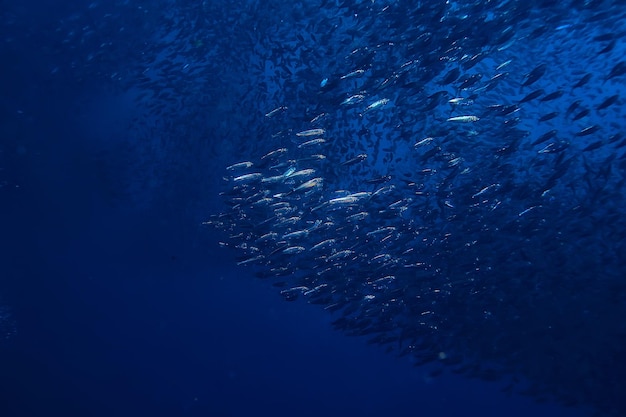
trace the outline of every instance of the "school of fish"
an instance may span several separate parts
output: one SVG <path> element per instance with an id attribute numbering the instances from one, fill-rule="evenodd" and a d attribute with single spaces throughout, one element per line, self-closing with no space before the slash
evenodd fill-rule
<path id="1" fill-rule="evenodd" d="M 335 327 L 348 335 L 360 336 L 417 365 L 426 363 L 472 377 L 510 382 L 506 389 L 536 398 L 592 408 L 602 415 L 625 415 L 626 353 L 626 143 L 624 115 L 626 72 L 626 6 L 619 0 L 390 1 L 333 0 L 299 1 L 190 2 L 180 1 L 130 2 L 92 3 L 79 31 L 74 29 L 82 14 L 61 19 L 51 35 L 65 34 L 50 55 L 70 45 L 76 57 L 50 70 L 53 75 L 70 74 L 74 80 L 97 77 L 132 95 L 148 115 L 130 129 L 143 139 L 133 143 L 139 158 L 178 163 L 199 181 L 217 178 L 221 208 L 205 214 L 204 223 L 221 231 L 220 245 L 234 250 L 241 269 L 269 282 L 289 301 L 300 299 L 320 306 L 333 315 Z M 140 195 L 151 188 L 175 189 L 175 179 L 164 169 L 137 176 L 129 194 Z M 211 171 L 186 169 L 200 155 L 211 155 L 200 164 Z M 143 36 L 115 39 L 131 30 Z"/>
<path id="2" fill-rule="evenodd" d="M 626 8 L 612 1 L 471 2 L 420 2 L 410 7 L 400 3 L 324 2 L 323 7 L 335 9 L 334 17 L 310 19 L 301 31 L 276 34 L 286 54 L 267 55 L 264 74 L 277 75 L 258 104 L 258 126 L 252 134 L 254 149 L 226 168 L 222 196 L 227 208 L 206 221 L 226 232 L 222 245 L 236 249 L 239 263 L 273 284 L 288 302 L 302 297 L 334 314 L 334 326 L 347 334 L 362 336 L 400 356 L 409 356 L 414 364 L 438 363 L 445 369 L 485 379 L 510 379 L 507 389 L 569 404 L 589 404 L 607 414 L 623 415 L 626 410 L 620 387 L 626 380 L 626 367 L 620 358 L 626 351 L 626 300 L 626 228 L 624 182 L 626 178 L 626 140 L 622 119 L 626 66 L 623 61 Z M 333 35 L 321 35 L 321 27 L 333 28 Z M 329 46 L 316 56 L 316 43 Z"/>

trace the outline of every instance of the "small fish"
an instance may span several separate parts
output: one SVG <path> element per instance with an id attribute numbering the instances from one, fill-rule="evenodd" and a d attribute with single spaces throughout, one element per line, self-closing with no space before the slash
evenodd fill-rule
<path id="1" fill-rule="evenodd" d="M 245 259 L 236 263 L 238 265 L 244 265 L 258 261 L 259 261 L 265 258 L 265 256 L 263 255 L 258 255 L 247 259 Z"/>
<path id="2" fill-rule="evenodd" d="M 448 103 L 454 106 L 455 105 L 459 105 L 463 103 L 465 99 L 466 98 L 460 97 L 455 97 L 457 98 L 453 98 L 449 100 L 448 99 Z"/>
<path id="3" fill-rule="evenodd" d="M 446 120 L 449 122 L 468 123 L 480 121 L 479 117 L 472 115 L 464 115 L 466 116 L 461 116 L 451 117 Z"/>
<path id="4" fill-rule="evenodd" d="M 295 171 L 296 173 L 296 168 L 292 166 L 291 165 L 282 175 L 282 177 L 286 178 L 291 176 Z"/>
<path id="5" fill-rule="evenodd" d="M 362 161 L 366 159 L 367 158 L 367 154 L 360 154 L 355 157 L 341 163 L 342 166 L 348 166 L 353 165 Z"/>
<path id="6" fill-rule="evenodd" d="M 450 167 L 454 167 L 460 164 L 463 160 L 464 159 L 460 157 L 456 157 L 448 161 L 448 166 Z"/>
<path id="7" fill-rule="evenodd" d="M 614 39 L 610 42 L 603 48 L 598 52 L 598 55 L 604 54 L 609 52 L 613 50 L 616 44 L 617 43 L 615 39 Z"/>
<path id="8" fill-rule="evenodd" d="M 314 123 L 318 122 L 328 114 L 323 112 L 321 113 L 313 118 L 314 119 L 311 119 L 310 123 L 314 124 Z"/>
<path id="9" fill-rule="evenodd" d="M 509 59 L 496 67 L 495 70 L 497 72 L 499 71 L 510 64 L 512 61 L 512 59 Z"/>
<path id="10" fill-rule="evenodd" d="M 331 238 L 320 242 L 312 246 L 309 250 L 311 251 L 315 251 L 328 247 L 333 246 L 336 242 L 335 238 Z"/>
<path id="11" fill-rule="evenodd" d="M 500 184 L 496 183 L 492 184 L 483 188 L 472 196 L 472 198 L 475 198 L 479 196 L 483 195 L 493 189 L 500 187 Z"/>
<path id="12" fill-rule="evenodd" d="M 566 112 L 566 117 L 567 117 L 577 109 L 582 101 L 583 100 L 576 100 L 569 106 Z"/>
<path id="13" fill-rule="evenodd" d="M 529 86 L 533 84 L 541 78 L 545 73 L 547 68 L 547 64 L 541 64 L 536 67 L 529 73 L 525 75 L 525 80 L 522 84 L 522 87 Z"/>
<path id="14" fill-rule="evenodd" d="M 306 296 L 313 295 L 316 293 L 321 292 L 319 291 L 329 286 L 327 285 L 329 284 L 324 283 L 325 284 L 321 284 L 313 288 L 303 292 L 303 296 Z"/>
<path id="15" fill-rule="evenodd" d="M 285 106 L 281 106 L 277 108 L 276 108 L 269 112 L 265 114 L 265 117 L 270 118 L 274 116 L 280 112 L 289 109 Z"/>
<path id="16" fill-rule="evenodd" d="M 592 151 L 598 149 L 603 146 L 603 141 L 601 140 L 599 140 L 590 144 L 581 150 L 584 152 Z"/>
<path id="17" fill-rule="evenodd" d="M 539 118 L 539 122 L 547 121 L 552 119 L 558 116 L 559 114 L 559 112 L 551 112 Z"/>
<path id="18" fill-rule="evenodd" d="M 414 144 L 413 146 L 416 148 L 430 144 L 434 139 L 433 137 L 427 137 L 423 139 Z"/>
<path id="19" fill-rule="evenodd" d="M 614 95 L 607 98 L 600 104 L 596 107 L 596 110 L 602 110 L 607 108 L 616 102 L 619 97 L 619 93 Z"/>
<path id="20" fill-rule="evenodd" d="M 310 231 L 306 229 L 304 230 L 300 230 L 284 234 L 281 239 L 287 240 L 292 239 L 296 239 L 308 236 L 309 232 Z"/>
<path id="21" fill-rule="evenodd" d="M 329 206 L 330 205 L 343 205 L 347 204 L 348 205 L 357 203 L 359 200 L 359 198 L 350 195 L 342 197 L 334 198 L 328 201 Z"/>
<path id="22" fill-rule="evenodd" d="M 373 103 L 369 105 L 364 109 L 363 113 L 366 113 L 372 110 L 385 106 L 389 101 L 389 99 L 385 98 L 378 100 Z"/>
<path id="23" fill-rule="evenodd" d="M 257 207 L 266 206 L 270 204 L 274 199 L 269 197 L 265 197 L 261 199 L 253 202 L 249 204 L 253 207 Z"/>
<path id="24" fill-rule="evenodd" d="M 298 191 L 307 190 L 318 186 L 322 184 L 323 182 L 323 178 L 319 177 L 317 177 L 310 180 L 309 180 L 295 188 L 293 191 Z"/>
<path id="25" fill-rule="evenodd" d="M 340 103 L 340 105 L 350 105 L 359 103 L 364 100 L 365 96 L 361 94 L 356 94 L 347 98 Z"/>
<path id="26" fill-rule="evenodd" d="M 270 167 L 271 170 L 277 170 L 285 168 L 287 168 L 294 165 L 297 162 L 294 160 L 288 160 L 277 164 Z"/>
<path id="27" fill-rule="evenodd" d="M 542 149 L 537 152 L 540 154 L 548 154 L 561 152 L 569 147 L 569 143 L 562 141 L 558 143 L 551 143 Z"/>
<path id="28" fill-rule="evenodd" d="M 614 143 L 621 139 L 624 136 L 620 133 L 616 133 L 609 137 L 607 142 L 610 144 L 610 143 Z"/>
<path id="29" fill-rule="evenodd" d="M 515 37 L 514 39 L 512 39 L 508 42 L 497 48 L 498 51 L 502 51 L 507 49 L 513 45 L 516 41 Z"/>
<path id="30" fill-rule="evenodd" d="M 588 115 L 591 112 L 587 109 L 585 109 L 575 115 L 572 120 L 575 121 L 580 119 Z"/>
<path id="31" fill-rule="evenodd" d="M 233 170 L 246 169 L 252 167 L 254 164 L 252 162 L 248 161 L 243 161 L 245 162 L 241 162 L 233 164 L 227 167 L 226 166 L 226 170 L 233 171 Z"/>
<path id="32" fill-rule="evenodd" d="M 616 34 L 611 32 L 607 33 L 606 33 L 594 36 L 592 39 L 597 42 L 602 42 L 609 41 L 615 39 Z"/>
<path id="33" fill-rule="evenodd" d="M 583 86 L 588 83 L 589 80 L 591 79 L 592 75 L 591 73 L 586 73 L 573 87 L 572 85 L 572 90 Z"/>
<path id="34" fill-rule="evenodd" d="M 395 185 L 389 185 L 381 187 L 380 188 L 373 192 L 371 196 L 373 197 L 387 194 L 391 192 L 395 189 Z M 389 178 L 390 179 L 391 179 L 390 175 Z"/>
<path id="35" fill-rule="evenodd" d="M 564 91 L 562 90 L 558 90 L 556 91 L 551 93 L 545 96 L 540 99 L 540 102 L 544 102 L 554 100 L 560 98 L 562 95 L 563 97 Z"/>
<path id="36" fill-rule="evenodd" d="M 277 227 L 282 227 L 295 225 L 301 221 L 301 217 L 299 216 L 292 216 L 292 217 L 281 219 L 282 220 L 276 222 L 275 225 Z"/>
<path id="37" fill-rule="evenodd" d="M 482 74 L 478 73 L 477 73 L 463 79 L 461 83 L 458 88 L 460 90 L 465 90 L 470 88 L 476 84 L 482 78 Z"/>
<path id="38" fill-rule="evenodd" d="M 266 158 L 271 158 L 275 157 L 279 155 L 287 152 L 287 148 L 280 148 L 266 154 L 261 157 L 261 160 L 268 159 Z"/>
<path id="39" fill-rule="evenodd" d="M 295 301 L 298 297 L 301 294 L 309 290 L 309 288 L 304 286 L 297 286 L 299 287 L 294 287 L 286 290 L 282 290 L 280 293 L 284 298 L 287 301 Z"/>
<path id="40" fill-rule="evenodd" d="M 285 175 L 286 178 L 290 178 L 291 179 L 301 177 L 305 177 L 314 175 L 316 171 L 315 169 L 301 169 L 303 170 L 295 171 L 295 170 L 288 175 Z"/>
<path id="41" fill-rule="evenodd" d="M 333 261 L 337 259 L 346 257 L 351 255 L 355 253 L 354 251 L 350 250 L 343 250 L 335 253 L 327 258 L 326 259 L 327 262 Z"/>
<path id="42" fill-rule="evenodd" d="M 277 176 L 265 177 L 260 181 L 263 183 L 276 183 L 284 181 L 285 177 L 283 175 L 279 175 Z"/>
<path id="43" fill-rule="evenodd" d="M 366 233 L 366 236 L 371 237 L 382 234 L 388 234 L 393 232 L 397 230 L 395 226 L 382 226 L 372 231 Z"/>
<path id="44" fill-rule="evenodd" d="M 518 212 L 518 217 L 520 217 L 526 214 L 535 209 L 542 207 L 541 205 L 536 205 L 538 206 L 533 206 L 528 208 L 524 210 L 519 213 Z"/>
<path id="45" fill-rule="evenodd" d="M 495 85 L 495 82 L 505 78 L 509 76 L 509 72 L 500 72 L 502 73 L 497 73 L 492 77 L 490 78 L 489 82 L 491 85 Z"/>
<path id="46" fill-rule="evenodd" d="M 591 135 L 601 129 L 600 128 L 598 125 L 597 125 L 591 125 L 593 126 L 589 126 L 576 133 L 576 136 L 581 136 L 579 137 Z"/>
<path id="47" fill-rule="evenodd" d="M 344 79 L 361 76 L 365 73 L 365 70 L 359 69 L 348 73 L 343 76 L 340 77 L 340 79 Z"/>
<path id="48" fill-rule="evenodd" d="M 372 178 L 364 180 L 365 183 L 370 184 L 379 184 L 390 181 L 391 180 L 391 176 L 390 175 L 387 175 L 379 177 L 373 178 Z"/>
<path id="49" fill-rule="evenodd" d="M 452 68 L 454 69 L 449 70 L 443 78 L 439 83 L 441 85 L 446 85 L 451 83 L 457 80 L 461 73 L 460 69 L 456 68 Z"/>
<path id="50" fill-rule="evenodd" d="M 353 222 L 359 221 L 364 219 L 368 217 L 370 213 L 366 212 L 360 212 L 346 217 L 346 221 Z"/>
<path id="51" fill-rule="evenodd" d="M 317 128 L 313 129 L 312 129 L 301 131 L 296 133 L 296 136 L 301 137 L 321 136 L 325 133 L 325 129 Z"/>
<path id="52" fill-rule="evenodd" d="M 306 250 L 304 247 L 300 246 L 291 246 L 282 250 L 282 253 L 287 254 L 298 254 L 305 251 Z"/>
<path id="53" fill-rule="evenodd" d="M 276 232 L 269 232 L 259 237 L 255 242 L 258 243 L 266 241 L 273 240 L 277 239 L 278 235 Z"/>
<path id="54" fill-rule="evenodd" d="M 317 161 L 321 161 L 326 159 L 326 156 L 322 154 L 313 154 L 303 158 L 301 158 L 297 161 L 300 162 L 304 162 Z"/>
<path id="55" fill-rule="evenodd" d="M 233 181 L 236 182 L 252 182 L 262 180 L 263 176 L 261 173 L 251 173 L 249 174 L 245 174 L 234 178 Z"/>
<path id="56" fill-rule="evenodd" d="M 326 140 L 322 138 L 316 138 L 318 139 L 313 139 L 302 143 L 299 145 L 298 146 L 299 150 L 301 148 L 322 144 L 326 142 Z"/>
<path id="57" fill-rule="evenodd" d="M 607 81 L 612 78 L 626 74 L 626 61 L 620 61 L 613 67 L 609 74 L 605 77 L 605 81 Z"/>

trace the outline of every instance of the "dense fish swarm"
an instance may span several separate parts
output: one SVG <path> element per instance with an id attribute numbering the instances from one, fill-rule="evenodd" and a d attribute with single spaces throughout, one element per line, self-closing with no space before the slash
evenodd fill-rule
<path id="1" fill-rule="evenodd" d="M 398 2 L 325 2 L 324 7 L 334 9 L 333 17 L 301 20 L 307 24 L 275 28 L 274 36 L 259 41 L 268 55 L 257 65 L 269 79 L 264 97 L 256 102 L 260 116 L 250 138 L 255 144 L 224 170 L 226 210 L 207 221 L 228 233 L 223 245 L 239 250 L 239 264 L 251 266 L 259 278 L 270 279 L 287 301 L 302 297 L 334 313 L 334 325 L 349 335 L 361 335 L 391 352 L 412 357 L 416 364 L 432 362 L 448 365 L 450 370 L 490 380 L 513 375 L 526 381 L 518 389 L 539 399 L 553 398 L 568 404 L 589 404 L 606 413 L 626 414 L 623 389 L 626 378 L 626 322 L 626 200 L 624 194 L 626 159 L 622 117 L 626 10 L 616 2 L 599 1 L 461 2 L 420 2 L 413 6 Z M 292 12 L 298 19 L 315 12 L 298 5 Z"/>
<path id="2" fill-rule="evenodd" d="M 136 96 L 136 104 L 150 112 L 134 124 L 137 141 L 130 143 L 138 160 L 180 165 L 200 182 L 212 172 L 187 170 L 207 150 L 216 160 L 201 162 L 203 166 L 222 164 L 224 210 L 205 220 L 224 232 L 223 245 L 236 249 L 240 264 L 275 285 L 286 300 L 305 299 L 332 312 L 337 328 L 350 335 L 359 335 L 417 363 L 439 363 L 452 371 L 486 379 L 511 378 L 511 388 L 536 397 L 589 406 L 606 415 L 626 415 L 626 320 L 626 162 L 624 120 L 626 69 L 626 6 L 619 0 L 390 1 L 328 0 L 298 2 L 136 1 L 91 2 L 86 11 L 58 17 L 54 27 L 22 28 L 18 12 L 0 11 L 6 35 L 3 44 L 9 68 L 36 71 L 41 67 L 15 61 L 24 39 L 44 45 L 35 55 L 59 65 L 44 68 L 50 80 L 100 80 Z M 141 197 L 156 189 L 167 198 L 181 182 L 170 170 L 134 174 L 126 192 Z"/>

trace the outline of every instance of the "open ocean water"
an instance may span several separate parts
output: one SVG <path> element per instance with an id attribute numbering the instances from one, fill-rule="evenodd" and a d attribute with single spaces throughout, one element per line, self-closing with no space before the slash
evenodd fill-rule
<path id="1" fill-rule="evenodd" d="M 252 1 L 5 1 L 0 9 L 0 417 L 71 416 L 361 416 L 626 416 L 626 129 L 626 3 L 617 0 L 399 1 L 318 0 L 304 2 Z"/>

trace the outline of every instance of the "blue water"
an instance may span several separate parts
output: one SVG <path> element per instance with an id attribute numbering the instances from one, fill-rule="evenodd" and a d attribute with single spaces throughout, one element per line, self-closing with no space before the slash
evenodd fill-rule
<path id="1" fill-rule="evenodd" d="M 445 100 L 422 120 L 414 103 L 425 104 L 423 91 L 405 98 L 400 92 L 416 86 L 374 87 L 403 64 L 393 50 L 380 49 L 366 78 L 326 91 L 322 80 L 347 73 L 344 55 L 354 49 L 389 42 L 388 37 L 414 27 L 398 17 L 398 27 L 386 23 L 383 4 L 369 2 L 320 2 L 320 6 L 279 2 L 111 1 L 111 2 L 4 1 L 0 5 L 0 416 L 618 416 L 626 408 L 611 395 L 581 390 L 580 404 L 567 406 L 545 397 L 555 393 L 532 392 L 529 396 L 506 389 L 510 375 L 491 383 L 430 364 L 413 367 L 414 360 L 385 352 L 385 347 L 366 343 L 367 337 L 349 337 L 331 325 L 341 314 L 331 314 L 303 298 L 287 304 L 274 285 L 254 277 L 259 269 L 237 265 L 243 253 L 219 246 L 229 234 L 201 224 L 226 209 L 224 193 L 231 189 L 226 166 L 252 158 L 256 161 L 291 133 L 313 126 L 309 119 L 327 109 L 340 109 L 337 97 L 368 90 L 361 110 L 338 111 L 327 118 L 325 128 L 353 132 L 368 127 L 368 134 L 383 136 L 382 146 L 396 146 L 398 177 L 400 171 L 417 169 L 409 157 L 413 143 L 445 124 L 450 108 Z M 597 333 L 574 333 L 572 340 L 589 340 L 590 351 L 605 346 L 608 352 L 623 352 L 623 196 L 624 148 L 605 143 L 610 134 L 623 134 L 624 74 L 604 80 L 624 54 L 623 24 L 615 23 L 610 14 L 624 15 L 621 2 L 574 2 L 561 10 L 551 2 L 538 2 L 511 22 L 518 40 L 508 47 L 487 36 L 482 41 L 494 48 L 470 73 L 485 73 L 481 86 L 510 54 L 509 81 L 483 93 L 491 102 L 476 101 L 479 105 L 517 103 L 526 93 L 543 87 L 547 93 L 562 88 L 566 98 L 520 106 L 518 126 L 533 140 L 551 128 L 570 143 L 561 162 L 575 156 L 565 177 L 559 177 L 557 186 L 541 200 L 519 196 L 488 202 L 513 216 L 538 204 L 555 213 L 565 207 L 567 198 L 594 197 L 600 202 L 589 211 L 590 224 L 580 221 L 581 227 L 604 246 L 584 249 L 585 254 L 607 255 L 606 269 L 588 264 L 591 287 L 615 296 L 598 315 L 605 319 Z M 543 183 L 561 164 L 530 158 L 550 142 L 532 148 L 520 146 L 517 162 L 509 164 L 520 182 Z M 372 160 L 372 148 L 363 142 L 330 152 L 331 163 L 337 163 L 367 150 L 371 169 L 381 176 L 388 161 Z M 568 388 L 542 355 L 536 359 L 541 372 L 532 373 L 548 391 Z M 598 378 L 597 384 L 589 379 L 579 382 L 597 387 L 622 385 L 626 377 L 617 371 L 605 379 L 586 368 L 564 374 Z M 354 192 L 366 169 L 355 168 L 344 175 L 328 167 L 324 175 Z M 563 117 L 570 103 L 580 97 L 593 113 L 579 125 Z M 591 184 L 575 187 L 559 178 L 575 178 L 592 183 L 602 177 L 603 160 L 611 166 L 610 179 L 593 196 Z M 548 75 L 523 91 L 519 86 L 525 75 L 541 62 L 548 62 Z M 552 34 L 547 49 L 532 49 L 538 42 L 521 36 L 547 24 Z M 428 93 L 452 88 L 436 84 L 449 68 L 432 61 L 439 75 L 426 82 L 427 71 L 419 72 Z M 600 137 L 576 135 L 584 126 L 601 125 L 603 142 L 599 150 L 581 151 Z M 470 197 L 493 179 L 471 173 L 464 180 Z M 377 98 L 393 97 L 381 113 L 358 114 Z M 589 41 L 596 35 L 614 32 L 615 49 L 597 54 L 612 41 Z M 573 292 L 554 293 L 554 305 L 572 306 Z M 479 156 L 460 147 L 466 166 L 479 168 Z M 487 14 L 479 1 L 469 18 L 506 11 L 506 2 Z M 465 346 L 467 330 L 449 334 L 452 346 Z M 293 110 L 282 119 L 263 116 L 281 105 Z M 571 94 L 571 85 L 590 72 L 590 85 Z M 594 110 L 608 96 L 619 94 L 620 98 L 606 110 Z M 244 219 L 233 223 L 234 232 L 253 233 Z M 349 44 L 338 43 L 333 34 L 348 30 L 352 38 Z M 435 38 L 453 27 L 452 17 L 439 24 Z M 560 112 L 555 122 L 536 122 L 551 110 Z M 539 355 L 551 348 L 525 338 L 524 346 L 536 346 Z M 487 132 L 501 120 L 481 112 L 481 122 L 493 123 Z M 450 14 L 471 2 L 449 3 Z M 386 2 L 402 16 L 401 2 Z M 358 14 L 367 15 L 369 25 L 359 26 Z M 423 63 L 431 43 L 418 50 Z M 291 49 L 301 35 L 306 48 Z M 545 268 L 559 271 L 556 262 L 546 261 Z M 563 356 L 586 350 L 574 345 Z M 521 356 L 523 366 L 532 364 L 532 357 Z M 585 21 L 586 13 L 596 13 L 597 20 Z M 540 214 L 545 220 L 568 216 Z M 382 33 L 372 21 L 392 30 Z M 464 199 L 451 200 L 460 209 Z M 540 290 L 541 280 L 528 293 Z M 469 348 L 466 356 L 481 355 Z M 460 310 L 448 312 L 451 321 Z M 313 260 L 300 258 L 307 267 Z"/>

